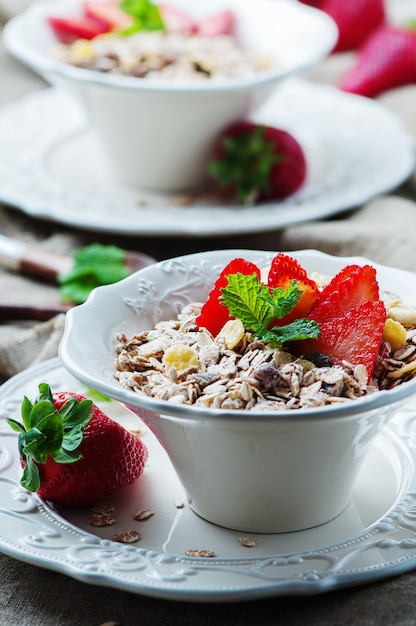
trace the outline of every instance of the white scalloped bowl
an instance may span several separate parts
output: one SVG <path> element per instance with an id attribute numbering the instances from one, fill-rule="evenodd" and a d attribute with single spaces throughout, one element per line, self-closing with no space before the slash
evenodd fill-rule
<path id="1" fill-rule="evenodd" d="M 169 4 L 198 19 L 228 7 L 235 12 L 237 20 L 237 36 L 243 45 L 268 54 L 276 63 L 277 70 L 246 78 L 217 81 L 182 82 L 144 79 L 107 74 L 78 68 L 54 59 L 55 39 L 46 21 L 47 16 L 73 16 L 79 13 L 81 0 L 44 0 L 32 4 L 26 11 L 9 21 L 3 32 L 4 45 L 8 51 L 51 83 L 70 92 L 80 104 L 99 139 L 114 174 L 121 181 L 149 189 L 168 190 L 188 189 L 203 184 L 214 138 L 229 124 L 252 113 L 266 100 L 280 82 L 314 65 L 329 53 L 337 40 L 337 29 L 334 22 L 324 13 L 301 3 L 285 0 L 169 0 Z"/>
<path id="2" fill-rule="evenodd" d="M 166 450 L 188 496 L 190 506 L 200 516 L 213 523 L 244 532 L 286 532 L 309 528 L 329 521 L 341 513 L 349 502 L 353 486 L 364 459 L 376 436 L 391 417 L 416 391 L 416 381 L 407 382 L 393 389 L 348 402 L 319 408 L 260 413 L 194 407 L 175 404 L 148 397 L 122 387 L 114 378 L 115 335 L 122 330 L 128 337 L 143 330 L 153 328 L 158 321 L 174 318 L 185 303 L 204 300 L 222 268 L 233 258 L 242 256 L 265 268 L 276 253 L 250 250 L 225 250 L 199 253 L 161 262 L 140 271 L 119 283 L 96 289 L 85 304 L 75 308 L 67 314 L 65 331 L 60 348 L 60 355 L 65 367 L 80 381 L 125 405 L 146 424 Z M 416 304 L 416 274 L 372 264 L 376 268 L 381 289 L 395 292 L 406 302 Z M 364 258 L 336 258 L 311 250 L 290 253 L 310 272 L 315 271 L 332 276 L 348 263 L 369 264 Z"/>

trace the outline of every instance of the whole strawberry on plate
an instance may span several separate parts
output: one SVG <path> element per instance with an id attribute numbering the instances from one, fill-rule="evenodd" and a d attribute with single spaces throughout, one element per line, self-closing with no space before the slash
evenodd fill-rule
<path id="1" fill-rule="evenodd" d="M 281 129 L 248 121 L 239 121 L 228 127 L 220 137 L 214 149 L 214 158 L 208 166 L 208 172 L 220 190 L 228 196 L 246 205 L 264 200 L 283 199 L 291 195 L 301 187 L 305 180 L 307 171 L 306 158 L 302 147 L 292 134 Z"/>
<path id="2" fill-rule="evenodd" d="M 148 455 L 147 449 L 139 437 L 128 431 L 107 416 L 93 402 L 78 394 L 66 392 L 52 394 L 49 384 L 43 383 L 39 385 L 39 394 L 33 404 L 26 396 L 22 403 L 22 423 L 12 419 L 6 420 L 11 428 L 19 434 L 18 446 L 23 468 L 21 483 L 24 488 L 37 494 L 45 500 L 70 506 L 80 506 L 92 504 L 133 482 L 143 471 Z"/>
<path id="3" fill-rule="evenodd" d="M 368 97 L 375 97 L 388 90 L 409 84 L 416 83 L 416 27 L 412 26 L 405 27 L 393 26 L 388 25 L 380 28 L 373 32 L 365 41 L 359 51 L 355 63 L 343 76 L 338 86 L 344 91 Z"/>

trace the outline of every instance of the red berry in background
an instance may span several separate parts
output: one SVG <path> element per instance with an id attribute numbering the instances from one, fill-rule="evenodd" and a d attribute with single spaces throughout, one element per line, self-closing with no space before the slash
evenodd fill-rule
<path id="1" fill-rule="evenodd" d="M 369 97 L 375 97 L 387 90 L 409 84 L 416 83 L 416 29 L 408 27 L 383 26 L 372 33 L 367 39 L 359 50 L 355 64 L 347 71 L 341 79 L 339 86 L 343 91 Z"/>
<path id="2" fill-rule="evenodd" d="M 79 39 L 85 39 L 89 40 L 108 31 L 108 27 L 104 22 L 85 16 L 80 17 L 67 18 L 59 17 L 49 17 L 47 20 L 55 36 L 59 42 L 66 44 L 70 44 Z"/>
<path id="3" fill-rule="evenodd" d="M 214 158 L 209 165 L 209 173 L 220 190 L 228 196 L 245 204 L 253 204 L 262 200 L 283 199 L 297 191 L 305 181 L 307 170 L 305 155 L 298 141 L 288 131 L 247 121 L 239 121 L 229 127 L 220 137 L 215 147 Z"/>
<path id="4" fill-rule="evenodd" d="M 299 0 L 302 2 L 319 9 L 328 14 L 335 22 L 338 28 L 339 33 L 338 40 L 333 52 L 340 52 L 356 49 L 367 37 L 373 31 L 378 27 L 385 22 L 386 16 L 385 6 L 383 0 Z"/>
<path id="5" fill-rule="evenodd" d="M 202 20 L 200 22 L 198 26 L 198 32 L 201 36 L 214 37 L 221 35 L 232 35 L 234 30 L 235 22 L 235 14 L 229 10 L 224 10 L 208 16 Z"/>

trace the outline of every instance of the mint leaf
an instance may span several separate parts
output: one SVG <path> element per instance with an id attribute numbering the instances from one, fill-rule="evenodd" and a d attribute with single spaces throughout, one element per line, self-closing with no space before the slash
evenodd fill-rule
<path id="1" fill-rule="evenodd" d="M 125 263 L 125 251 L 117 246 L 108 245 L 108 246 L 95 243 L 80 249 L 74 256 L 74 264 L 72 269 L 69 273 L 58 275 L 59 291 L 61 300 L 67 302 L 72 302 L 76 304 L 80 304 L 86 301 L 91 291 L 98 286 L 115 283 L 125 278 L 131 274 L 131 270 Z"/>
<path id="2" fill-rule="evenodd" d="M 231 316 L 236 317 L 241 320 L 245 328 L 250 330 L 254 330 L 259 326 L 263 326 L 273 319 L 273 303 L 268 293 L 268 289 L 264 284 L 260 283 L 256 274 L 246 275 L 238 273 L 228 275 L 228 286 L 222 289 L 223 302 L 227 307 Z"/>
<path id="3" fill-rule="evenodd" d="M 119 30 L 118 34 L 125 36 L 128 36 L 140 31 L 154 31 L 165 30 L 165 26 L 158 7 L 149 0 L 122 0 L 119 4 L 120 9 L 127 14 L 133 17 L 133 24 L 126 28 Z"/>
<path id="4" fill-rule="evenodd" d="M 275 326 L 262 336 L 263 340 L 268 341 L 277 341 L 281 344 L 289 341 L 293 341 L 320 337 L 319 325 L 314 321 L 306 318 L 302 318 L 284 326 Z"/>
<path id="5" fill-rule="evenodd" d="M 299 301 L 302 291 L 298 289 L 296 280 L 293 280 L 290 286 L 285 289 L 278 288 L 273 289 L 271 296 L 273 301 L 274 313 L 274 318 L 280 319 L 291 312 Z M 266 291 L 270 294 L 269 290 Z"/>
<path id="6" fill-rule="evenodd" d="M 256 274 L 246 275 L 238 273 L 227 275 L 228 283 L 226 287 L 222 289 L 222 302 L 228 309 L 231 316 L 240 319 L 246 329 L 251 331 L 258 337 L 267 342 L 272 342 L 280 346 L 285 342 L 310 338 L 316 338 L 320 335 L 319 326 L 315 321 L 304 318 L 296 320 L 290 324 L 281 326 L 275 326 L 269 329 L 274 320 L 281 319 L 293 310 L 301 297 L 302 291 L 298 289 L 296 279 L 286 289 L 280 288 L 270 289 L 264 284 L 260 282 Z"/>

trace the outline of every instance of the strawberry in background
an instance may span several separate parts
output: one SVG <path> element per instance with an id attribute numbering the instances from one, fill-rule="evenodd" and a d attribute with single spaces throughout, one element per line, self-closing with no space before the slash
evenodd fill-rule
<path id="1" fill-rule="evenodd" d="M 385 25 L 377 29 L 368 37 L 359 50 L 354 64 L 341 78 L 339 86 L 343 91 L 369 97 L 375 97 L 387 90 L 409 84 L 416 83 L 416 24 L 405 27 Z"/>
<path id="2" fill-rule="evenodd" d="M 385 8 L 383 0 L 299 0 L 303 3 L 314 7 L 321 10 L 329 15 L 336 22 L 339 32 L 338 40 L 333 52 L 342 52 L 356 49 L 366 38 L 372 31 L 385 22 L 386 16 Z"/>
<path id="3" fill-rule="evenodd" d="M 225 130 L 214 147 L 214 157 L 208 167 L 208 172 L 219 189 L 228 197 L 247 205 L 256 203 L 264 200 L 283 199 L 291 195 L 301 187 L 305 180 L 307 172 L 306 158 L 299 142 L 286 130 L 242 120 L 233 124 Z"/>

